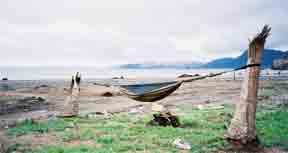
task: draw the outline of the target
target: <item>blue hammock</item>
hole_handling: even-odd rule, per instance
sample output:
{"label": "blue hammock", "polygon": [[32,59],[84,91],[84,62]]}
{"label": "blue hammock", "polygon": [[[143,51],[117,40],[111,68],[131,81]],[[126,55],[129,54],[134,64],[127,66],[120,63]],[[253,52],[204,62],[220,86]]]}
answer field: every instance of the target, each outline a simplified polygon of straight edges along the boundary
{"label": "blue hammock", "polygon": [[166,97],[176,90],[181,86],[182,82],[183,81],[169,81],[171,82],[153,83],[142,84],[126,85],[121,85],[120,88],[121,92],[125,94],[130,98],[138,101],[147,102],[152,102],[160,100]]}
{"label": "blue hammock", "polygon": [[[128,96],[128,97],[137,101],[146,102],[154,102],[162,99],[168,96],[180,87],[182,83],[187,82],[192,82],[197,80],[201,80],[210,77],[214,77],[226,73],[235,71],[245,69],[249,67],[260,66],[260,64],[249,64],[242,67],[233,70],[225,71],[213,74],[211,74],[194,78],[190,78],[185,80],[177,81],[172,81],[156,83],[133,84],[131,85],[117,85],[115,86],[119,87],[121,92]],[[93,84],[110,87],[108,86],[114,86],[116,85],[103,84],[99,83],[95,83]]]}

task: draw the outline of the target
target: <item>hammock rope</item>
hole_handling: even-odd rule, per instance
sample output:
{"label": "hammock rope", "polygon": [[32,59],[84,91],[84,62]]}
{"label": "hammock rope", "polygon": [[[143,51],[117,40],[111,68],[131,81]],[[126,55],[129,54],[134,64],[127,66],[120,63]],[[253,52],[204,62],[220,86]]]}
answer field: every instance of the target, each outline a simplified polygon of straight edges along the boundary
{"label": "hammock rope", "polygon": [[215,77],[223,74],[232,72],[241,70],[245,69],[249,67],[262,66],[259,64],[250,64],[243,66],[232,70],[224,71],[217,73],[213,74],[209,74],[201,77],[193,78],[185,80],[182,81],[184,82],[193,82],[193,81],[205,79],[209,77]]}
{"label": "hammock rope", "polygon": [[[126,95],[128,97],[137,101],[144,102],[154,102],[162,99],[168,96],[176,90],[184,83],[191,82],[208,78],[209,77],[214,77],[227,73],[245,69],[251,67],[260,66],[260,64],[249,64],[232,70],[224,71],[217,73],[205,75],[200,77],[181,80],[165,82],[157,83],[136,84],[128,85],[119,85],[115,86],[118,87],[122,93]],[[109,87],[114,86],[116,85],[96,83],[93,84],[103,86]]]}

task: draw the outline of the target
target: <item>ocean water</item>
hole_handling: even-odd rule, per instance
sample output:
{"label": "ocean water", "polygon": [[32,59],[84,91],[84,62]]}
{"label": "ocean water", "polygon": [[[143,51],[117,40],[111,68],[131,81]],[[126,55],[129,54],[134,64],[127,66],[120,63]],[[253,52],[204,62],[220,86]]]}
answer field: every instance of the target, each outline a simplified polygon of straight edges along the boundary
{"label": "ocean water", "polygon": [[[122,76],[126,78],[175,78],[182,74],[198,74],[203,75],[211,73],[215,73],[228,70],[230,69],[130,69],[108,68],[84,67],[0,67],[0,79],[6,77],[10,80],[45,80],[49,79],[53,80],[58,79],[70,79],[72,75],[73,75],[77,72],[81,73],[83,79],[110,79],[114,77],[118,77]],[[267,70],[261,70],[261,76],[266,77],[272,75],[277,77],[279,71]],[[233,78],[234,73],[229,73],[222,75],[217,78]],[[245,74],[243,70],[235,72],[236,77],[242,78]],[[281,77],[288,78],[288,71],[281,71]]]}
{"label": "ocean water", "polygon": [[107,68],[83,67],[0,67],[0,79],[6,77],[10,80],[35,80],[58,79],[70,79],[72,75],[77,72],[81,73],[83,78],[88,79],[108,79],[114,77],[119,77],[121,76],[131,78],[175,78],[182,74],[206,74],[218,72],[225,70],[223,69],[129,69]]}

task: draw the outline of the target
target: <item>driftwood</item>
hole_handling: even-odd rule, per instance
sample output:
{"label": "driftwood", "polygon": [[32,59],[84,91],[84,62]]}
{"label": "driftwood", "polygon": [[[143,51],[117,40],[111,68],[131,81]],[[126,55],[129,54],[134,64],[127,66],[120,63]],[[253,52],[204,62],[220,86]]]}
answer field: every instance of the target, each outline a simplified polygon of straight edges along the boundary
{"label": "driftwood", "polygon": [[[257,142],[256,127],[256,113],[257,99],[258,87],[259,81],[258,81],[261,68],[259,66],[255,67],[249,67],[246,71],[246,75],[242,87],[241,93],[240,100],[236,105],[236,110],[234,116],[228,129],[225,135],[225,137],[229,142],[233,142],[235,144],[247,145],[252,143]],[[257,34],[249,44],[248,57],[248,64],[260,64],[262,57],[262,53],[266,39],[270,34],[271,29],[269,26],[265,25],[261,33]]]}
{"label": "driftwood", "polygon": [[70,88],[68,90],[68,94],[70,94],[66,97],[64,107],[62,111],[59,115],[61,117],[68,117],[77,116],[79,112],[79,103],[78,99],[80,91],[80,88],[81,76],[79,72],[77,72],[75,76],[76,77],[72,76],[71,85],[70,83]]}

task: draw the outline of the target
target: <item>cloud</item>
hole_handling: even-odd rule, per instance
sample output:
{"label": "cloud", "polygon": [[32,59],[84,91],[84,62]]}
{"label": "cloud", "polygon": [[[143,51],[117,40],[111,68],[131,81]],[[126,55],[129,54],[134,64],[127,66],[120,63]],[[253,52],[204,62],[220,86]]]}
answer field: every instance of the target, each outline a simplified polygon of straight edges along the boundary
{"label": "cloud", "polygon": [[0,0],[0,41],[1,65],[90,65],[101,66],[122,63],[145,62],[160,62],[206,60],[226,56],[237,56],[247,47],[248,39],[261,29],[264,24],[270,24],[272,28],[272,34],[267,43],[267,47],[287,50],[288,21],[284,20],[288,14],[288,2],[284,1],[276,3],[272,0],[242,0],[238,1],[220,0],[215,1],[203,0],[120,0],[107,0],[103,1],[85,0],[52,0],[48,1],[42,0]]}

